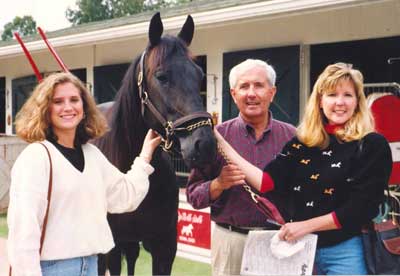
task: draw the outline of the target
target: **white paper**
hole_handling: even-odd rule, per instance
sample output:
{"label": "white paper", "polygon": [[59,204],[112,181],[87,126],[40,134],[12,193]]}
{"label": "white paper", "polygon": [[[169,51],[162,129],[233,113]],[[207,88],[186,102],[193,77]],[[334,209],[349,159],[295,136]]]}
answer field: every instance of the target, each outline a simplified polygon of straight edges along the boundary
{"label": "white paper", "polygon": [[290,257],[279,259],[274,256],[271,251],[271,238],[279,231],[250,231],[247,238],[243,254],[241,269],[241,275],[312,275],[315,254],[317,241],[317,236],[313,234],[306,235],[306,236],[299,240],[299,242],[304,242],[304,249]]}
{"label": "white paper", "polygon": [[292,256],[296,254],[305,248],[305,242],[303,241],[299,241],[292,243],[290,243],[286,241],[280,240],[279,236],[280,232],[279,230],[277,233],[275,233],[270,241],[270,248],[272,253],[276,258],[281,259],[286,258]]}

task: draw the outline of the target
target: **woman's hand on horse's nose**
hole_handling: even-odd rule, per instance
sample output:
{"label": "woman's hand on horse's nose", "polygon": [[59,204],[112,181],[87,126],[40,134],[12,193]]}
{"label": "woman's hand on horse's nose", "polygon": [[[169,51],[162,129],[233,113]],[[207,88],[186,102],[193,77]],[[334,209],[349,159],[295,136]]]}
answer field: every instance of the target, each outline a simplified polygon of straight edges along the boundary
{"label": "woman's hand on horse's nose", "polygon": [[161,142],[161,138],[155,131],[150,129],[147,133],[143,144],[141,152],[139,156],[149,163],[151,161],[152,157],[154,151]]}

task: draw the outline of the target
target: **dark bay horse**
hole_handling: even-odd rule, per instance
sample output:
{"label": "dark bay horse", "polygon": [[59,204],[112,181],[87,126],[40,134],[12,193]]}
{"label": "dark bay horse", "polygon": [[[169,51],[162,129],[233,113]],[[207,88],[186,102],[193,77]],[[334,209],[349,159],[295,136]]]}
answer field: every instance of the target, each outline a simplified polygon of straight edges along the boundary
{"label": "dark bay horse", "polygon": [[[180,151],[185,162],[190,167],[201,167],[216,155],[216,143],[212,130],[212,124],[208,113],[205,113],[199,91],[202,79],[204,75],[200,67],[195,64],[188,49],[193,36],[194,26],[193,19],[189,15],[178,36],[162,36],[163,26],[159,13],[152,17],[149,28],[149,43],[143,54],[135,59],[126,73],[114,103],[103,104],[101,108],[105,111],[109,122],[110,130],[105,136],[95,142],[111,162],[124,172],[128,171],[134,159],[139,153],[146,133],[149,128],[156,130],[165,140],[164,147],[171,150]],[[152,257],[152,271],[154,275],[170,275],[177,248],[176,234],[178,199],[178,188],[170,154],[158,148],[151,163],[156,170],[150,177],[150,186],[148,194],[136,211],[123,214],[109,214],[108,219],[117,246],[106,256],[111,275],[120,275],[121,252],[127,256],[128,274],[134,274],[135,263],[139,253],[139,241],[141,241],[145,249],[149,251]],[[106,259],[99,257],[99,274],[104,276]]]}

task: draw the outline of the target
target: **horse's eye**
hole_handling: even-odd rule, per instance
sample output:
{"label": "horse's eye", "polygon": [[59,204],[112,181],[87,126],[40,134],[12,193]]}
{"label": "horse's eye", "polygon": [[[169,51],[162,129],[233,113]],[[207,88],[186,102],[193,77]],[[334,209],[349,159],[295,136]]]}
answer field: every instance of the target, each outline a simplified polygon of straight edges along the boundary
{"label": "horse's eye", "polygon": [[168,79],[167,74],[161,71],[159,71],[155,73],[155,76],[160,83],[164,84],[168,82]]}

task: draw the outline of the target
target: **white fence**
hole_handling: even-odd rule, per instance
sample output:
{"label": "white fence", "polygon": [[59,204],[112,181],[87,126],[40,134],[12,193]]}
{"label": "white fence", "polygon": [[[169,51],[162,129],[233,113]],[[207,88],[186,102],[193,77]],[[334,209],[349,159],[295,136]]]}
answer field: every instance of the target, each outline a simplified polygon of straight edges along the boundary
{"label": "white fence", "polygon": [[14,136],[0,136],[0,213],[4,211],[7,208],[9,199],[8,194],[10,183],[10,170],[13,164],[20,152],[24,149],[27,144],[18,138]]}

